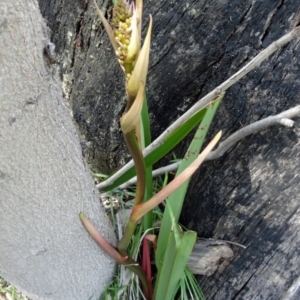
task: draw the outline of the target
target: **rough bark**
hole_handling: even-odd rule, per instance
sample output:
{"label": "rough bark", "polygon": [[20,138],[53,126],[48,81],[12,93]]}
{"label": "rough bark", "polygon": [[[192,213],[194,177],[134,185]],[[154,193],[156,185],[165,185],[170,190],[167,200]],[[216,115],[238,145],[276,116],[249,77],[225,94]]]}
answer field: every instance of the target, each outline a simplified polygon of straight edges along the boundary
{"label": "rough bark", "polygon": [[23,1],[0,1],[0,33],[1,37],[0,58],[1,63],[0,80],[0,243],[0,275],[32,299],[79,299],[99,299],[100,294],[114,274],[115,264],[99,248],[86,232],[79,219],[78,213],[83,210],[93,221],[110,241],[115,242],[113,230],[109,220],[100,206],[99,195],[95,188],[91,173],[83,158],[78,135],[70,115],[70,109],[62,94],[61,84],[54,65],[48,64],[52,61],[46,56],[49,38],[46,26],[35,0],[30,0],[24,5]]}
{"label": "rough bark", "polygon": [[[92,2],[82,0],[72,1],[46,1],[40,0],[39,3],[41,11],[52,31],[51,39],[56,46],[56,53],[66,96],[69,100],[73,111],[74,117],[80,129],[82,136],[81,141],[89,163],[95,171],[107,173],[123,164],[128,156],[119,127],[119,121],[125,102],[125,96],[124,83],[122,79],[122,74],[109,43],[105,32],[101,25]],[[111,1],[106,1],[104,6],[109,7]]]}
{"label": "rough bark", "polygon": [[[233,248],[237,254],[228,266],[221,265],[220,270],[210,277],[198,278],[208,299],[278,299],[291,296],[293,291],[297,291],[297,279],[300,275],[298,252],[299,244],[299,205],[297,199],[299,191],[298,167],[299,163],[299,122],[294,129],[278,127],[266,130],[243,141],[217,162],[207,163],[193,179],[181,220],[202,237],[232,240],[249,246],[246,250]],[[300,5],[298,1],[278,0],[241,0],[223,1],[188,0],[184,1],[145,1],[145,16],[152,12],[154,24],[150,71],[148,79],[148,96],[154,137],[164,130],[170,123],[197,100],[222,82],[272,42],[300,23]],[[57,46],[59,60],[66,62],[61,68],[61,75],[69,85],[69,96],[75,118],[84,137],[89,161],[95,170],[104,172],[118,168],[127,157],[116,120],[122,113],[124,91],[119,69],[105,33],[99,22],[91,4],[86,1],[64,1],[58,0],[51,2],[39,0],[41,10],[52,30],[52,39]],[[299,78],[300,48],[298,39],[278,51],[267,61],[228,91],[214,121],[210,136],[222,128],[225,137],[245,125],[269,115],[278,113],[299,103],[300,82]],[[183,143],[177,150],[177,157],[183,154],[187,143]],[[109,8],[108,1],[97,1],[104,8]]]}

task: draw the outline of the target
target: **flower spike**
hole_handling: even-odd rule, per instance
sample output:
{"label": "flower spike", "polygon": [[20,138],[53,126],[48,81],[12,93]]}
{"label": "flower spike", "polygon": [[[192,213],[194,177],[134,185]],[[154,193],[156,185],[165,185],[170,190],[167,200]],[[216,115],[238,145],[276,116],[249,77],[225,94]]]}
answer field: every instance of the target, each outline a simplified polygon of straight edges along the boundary
{"label": "flower spike", "polygon": [[120,0],[115,3],[113,10],[113,19],[112,17],[111,27],[99,8],[95,0],[94,1],[97,12],[103,24],[108,35],[122,69],[126,75],[127,82],[131,76],[132,72],[136,69],[134,77],[131,81],[128,92],[128,93],[133,100],[138,92],[139,82],[136,82],[136,78],[141,75],[141,79],[145,84],[148,65],[148,60],[152,25],[152,19],[150,15],[150,23],[147,35],[142,49],[140,49],[141,45],[142,12],[143,4],[143,0],[136,0],[136,5],[125,0]]}

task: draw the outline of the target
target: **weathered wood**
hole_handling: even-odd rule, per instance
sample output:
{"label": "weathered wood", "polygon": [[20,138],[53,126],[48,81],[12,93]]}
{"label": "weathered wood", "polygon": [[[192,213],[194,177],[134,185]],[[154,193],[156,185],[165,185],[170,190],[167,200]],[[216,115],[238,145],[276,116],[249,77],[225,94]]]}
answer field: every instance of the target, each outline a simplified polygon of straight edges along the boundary
{"label": "weathered wood", "polygon": [[[298,168],[299,164],[299,121],[293,129],[279,127],[271,128],[248,138],[239,144],[221,159],[206,164],[193,179],[182,217],[183,223],[203,237],[231,240],[248,246],[246,250],[234,249],[236,254],[228,266],[209,277],[200,277],[199,281],[208,299],[280,299],[290,287],[295,288],[300,273],[298,253],[299,243],[299,206],[297,196],[299,192]],[[298,1],[272,0],[187,1],[145,1],[145,15],[152,13],[154,21],[153,37],[148,85],[148,96],[154,138],[193,103],[227,78],[272,42],[300,23],[300,5]],[[62,64],[61,75],[71,81],[70,98],[75,118],[84,137],[89,161],[95,170],[105,172],[116,169],[128,158],[118,127],[118,119],[124,105],[124,92],[121,74],[106,36],[91,5],[84,1],[57,1],[51,2],[40,0],[40,7],[52,31],[53,40],[57,47],[59,60]],[[300,82],[299,71],[300,44],[298,39],[277,52],[257,70],[253,71],[228,91],[216,117],[209,136],[223,128],[224,138],[245,125],[269,115],[278,113],[299,103]],[[184,153],[187,141],[175,150],[179,157]]]}
{"label": "weathered wood", "polygon": [[199,240],[195,245],[192,252],[187,264],[192,273],[200,275],[210,276],[216,272],[220,265],[227,266],[229,257],[230,259],[234,254],[233,252],[226,242],[222,241],[214,240]]}

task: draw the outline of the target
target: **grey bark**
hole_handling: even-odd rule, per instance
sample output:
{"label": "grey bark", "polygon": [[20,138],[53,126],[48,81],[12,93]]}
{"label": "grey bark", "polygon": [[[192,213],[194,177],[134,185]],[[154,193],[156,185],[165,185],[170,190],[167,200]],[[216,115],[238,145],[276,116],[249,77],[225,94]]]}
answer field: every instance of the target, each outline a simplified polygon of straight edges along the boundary
{"label": "grey bark", "polygon": [[0,275],[32,299],[51,299],[55,300],[78,299],[99,299],[100,294],[113,276],[115,265],[99,248],[86,232],[79,219],[78,214],[82,210],[111,242],[116,242],[111,224],[100,205],[98,192],[95,188],[91,173],[83,158],[78,135],[71,118],[70,109],[67,102],[64,98],[56,67],[46,55],[49,44],[48,30],[39,10],[37,1],[7,1],[0,1],[0,34],[1,38],[0,55],[1,66],[0,79]]}
{"label": "grey bark", "polygon": [[[300,189],[298,174],[299,163],[299,119],[295,119],[295,129],[274,127],[252,136],[237,145],[218,161],[206,163],[193,179],[182,217],[182,222],[190,228],[196,230],[200,237],[231,240],[248,246],[246,250],[233,247],[235,255],[232,260],[221,265],[217,272],[209,277],[199,277],[199,281],[208,299],[298,299],[300,271],[299,267],[299,205],[298,196]],[[197,100],[225,80],[263,49],[300,23],[300,1],[278,0],[222,0],[145,1],[145,17],[149,13],[153,14],[154,23],[150,70],[148,81],[148,96],[154,138]],[[128,158],[116,119],[121,115],[124,102],[123,82],[112,50],[91,4],[87,1],[39,1],[40,8],[52,31],[52,39],[57,46],[59,61],[63,62],[60,74],[68,85],[69,96],[75,119],[84,136],[88,160],[94,169],[105,173],[116,169]],[[299,70],[300,44],[298,39],[278,51],[267,61],[228,91],[214,121],[209,137],[221,129],[226,137],[243,126],[299,104],[300,84]],[[188,145],[185,141],[176,150],[177,157],[182,156]],[[104,8],[109,8],[108,1],[97,1]],[[169,163],[169,157],[162,162]]]}

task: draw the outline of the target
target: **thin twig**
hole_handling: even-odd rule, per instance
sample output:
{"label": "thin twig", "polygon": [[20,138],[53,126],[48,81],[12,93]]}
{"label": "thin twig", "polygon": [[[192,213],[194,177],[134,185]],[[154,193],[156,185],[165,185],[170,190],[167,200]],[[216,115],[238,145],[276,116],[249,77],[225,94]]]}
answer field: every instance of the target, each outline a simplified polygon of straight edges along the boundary
{"label": "thin twig", "polygon": [[251,134],[255,133],[266,128],[270,126],[279,124],[284,125],[280,120],[284,119],[288,119],[300,115],[300,105],[285,111],[279,114],[262,119],[242,128],[234,133],[230,136],[224,141],[219,144],[218,148],[210,153],[206,158],[206,160],[213,160],[219,158],[229,149],[240,140]]}
{"label": "thin twig", "polygon": [[[169,127],[153,142],[143,151],[143,156],[145,157],[160,145],[163,144],[166,137],[175,130],[198,111],[205,107],[219,95],[226,90],[259,65],[277,50],[282,47],[289,42],[294,39],[300,37],[300,26],[298,26],[285,35],[274,42],[268,47],[260,53],[236,73],[212,91],[208,94],[202,98],[191,108],[178,119]],[[132,160],[131,160],[117,172],[112,176],[103,182],[97,185],[97,188],[101,190],[102,189],[114,183],[114,181],[118,178],[128,170],[134,165]]]}
{"label": "thin twig", "polygon": [[[239,141],[249,135],[253,134],[270,126],[275,125],[283,125],[288,127],[292,127],[294,123],[290,118],[300,115],[300,105],[273,116],[270,116],[261,120],[255,122],[237,131],[231,135],[225,140],[219,144],[217,149],[209,153],[205,160],[205,161],[217,159],[224,155],[226,151],[230,149],[233,146]],[[152,176],[153,178],[164,174],[168,172],[176,171],[179,166],[181,161],[162,167],[153,171]],[[119,186],[120,189],[124,189],[136,183],[136,177],[133,177],[132,179]]]}
{"label": "thin twig", "polygon": [[212,243],[216,242],[214,243],[219,243],[223,244],[224,243],[230,244],[243,248],[243,249],[247,249],[247,247],[239,243],[234,242],[226,240],[214,239],[208,238],[210,239],[204,238],[198,238],[198,240],[209,241],[213,242]]}

